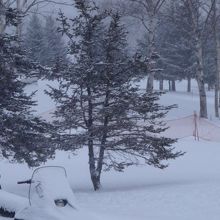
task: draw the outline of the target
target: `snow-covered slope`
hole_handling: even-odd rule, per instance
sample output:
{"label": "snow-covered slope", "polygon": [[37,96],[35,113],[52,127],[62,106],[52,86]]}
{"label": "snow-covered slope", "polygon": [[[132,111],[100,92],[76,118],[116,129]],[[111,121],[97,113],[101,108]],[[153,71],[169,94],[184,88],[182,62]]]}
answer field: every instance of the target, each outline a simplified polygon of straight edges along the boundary
{"label": "snow-covered slope", "polygon": [[[177,81],[176,86],[177,92],[168,92],[161,97],[160,103],[166,105],[178,104],[178,108],[171,110],[168,114],[167,119],[173,119],[180,118],[186,116],[192,115],[195,110],[199,114],[199,99],[197,85],[196,81],[192,81],[192,92],[187,94],[186,90],[187,86],[186,81],[180,81],[182,82]],[[41,115],[45,113],[46,117],[49,117],[49,112],[55,108],[55,104],[44,92],[45,89],[48,89],[48,84],[49,84],[55,87],[57,86],[57,82],[50,82],[44,80],[32,85],[28,86],[26,90],[28,94],[29,93],[38,90],[35,98],[38,102],[38,105],[34,109],[38,112],[36,113]],[[214,91],[207,91],[208,115],[209,119],[216,122],[220,124],[220,120],[216,120],[214,116]],[[146,79],[137,84],[139,84],[142,90],[146,88]],[[168,90],[168,84],[165,82],[164,86],[165,90]],[[155,89],[159,89],[158,82],[155,82]]]}

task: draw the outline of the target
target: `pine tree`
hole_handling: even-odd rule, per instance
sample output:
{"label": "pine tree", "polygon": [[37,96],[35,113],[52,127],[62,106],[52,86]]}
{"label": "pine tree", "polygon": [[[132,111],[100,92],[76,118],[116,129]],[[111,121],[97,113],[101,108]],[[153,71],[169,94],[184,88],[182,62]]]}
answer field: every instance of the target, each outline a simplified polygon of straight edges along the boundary
{"label": "pine tree", "polygon": [[[36,104],[32,99],[34,94],[28,96],[24,91],[26,84],[20,80],[24,76],[30,77],[38,75],[42,69],[28,58],[26,53],[23,49],[17,35],[13,35],[13,32],[16,28],[17,20],[20,15],[15,9],[9,8],[8,14],[6,17],[5,28],[1,29],[0,36],[0,91],[1,89],[0,98],[0,153],[2,157],[14,162],[25,162],[30,166],[36,166],[45,161],[49,158],[54,156],[55,150],[52,145],[52,126],[43,121],[39,118],[33,115],[32,106]],[[10,34],[5,33],[10,26]]]}
{"label": "pine tree", "polygon": [[205,42],[203,47],[204,47],[203,59],[204,65],[204,78],[205,82],[209,85],[209,89],[211,86],[213,89],[216,81],[217,64],[216,66],[216,53],[215,44],[215,40],[213,35],[210,35],[207,41]]}
{"label": "pine tree", "polygon": [[56,22],[52,16],[47,16],[46,18],[46,22],[43,30],[44,38],[44,55],[43,64],[48,66],[52,66],[59,60],[61,63],[61,60],[65,60],[66,58],[66,54],[67,52],[64,43],[62,39],[62,35],[57,31],[58,27],[57,28]]}
{"label": "pine tree", "polygon": [[0,147],[2,156],[12,161],[25,162],[30,166],[34,166],[39,165],[40,162],[44,162],[53,155],[54,151],[49,143],[50,135],[49,131],[53,128],[45,122],[34,116],[31,107],[36,104],[32,99],[33,94],[29,96],[24,92],[25,83],[20,80],[20,76],[24,74],[29,74],[37,70],[37,66],[29,61],[19,45],[15,36],[10,36],[6,34],[2,34],[0,37],[0,90],[1,90],[0,97]]}
{"label": "pine tree", "polygon": [[45,50],[44,35],[42,23],[36,13],[34,13],[31,17],[27,28],[26,33],[23,40],[23,44],[24,48],[28,51],[28,57],[37,62],[41,64],[43,63],[45,58],[44,55]]}
{"label": "pine tree", "polygon": [[[168,80],[173,81],[178,80],[187,79],[189,83],[192,78],[195,78],[195,61],[196,61],[192,47],[189,43],[191,36],[189,36],[190,30],[185,27],[185,29],[178,28],[184,25],[185,13],[183,9],[178,1],[172,1],[167,7],[163,14],[161,15],[157,33],[158,37],[157,45],[160,56],[160,66],[163,71],[161,72],[162,77]],[[187,90],[190,91],[190,83]]]}
{"label": "pine tree", "polygon": [[[88,1],[75,1],[76,7],[79,11],[79,15],[73,19],[73,25],[69,24],[67,19],[61,14],[60,20],[62,24],[61,30],[66,33],[72,40],[71,51],[75,58],[74,64],[60,74],[56,72],[55,76],[62,77],[59,89],[53,87],[48,93],[58,104],[55,115],[61,119],[55,122],[59,132],[60,148],[64,150],[75,150],[84,146],[88,147],[89,157],[89,164],[91,179],[95,190],[100,189],[101,183],[101,174],[103,170],[108,170],[112,168],[118,171],[122,171],[128,166],[141,163],[145,163],[163,169],[168,165],[161,162],[170,159],[174,159],[183,154],[180,152],[174,152],[171,145],[176,141],[162,136],[159,134],[166,129],[164,123],[160,120],[172,106],[166,107],[158,105],[159,93],[151,93],[141,92],[138,87],[134,85],[133,80],[135,80],[138,67],[136,60],[129,58],[126,52],[126,32],[123,26],[120,22],[121,18],[119,14],[112,14],[108,19],[104,19],[106,14],[99,14],[96,6],[88,3]],[[110,24],[106,24],[110,18]],[[78,40],[73,41],[74,38]]]}

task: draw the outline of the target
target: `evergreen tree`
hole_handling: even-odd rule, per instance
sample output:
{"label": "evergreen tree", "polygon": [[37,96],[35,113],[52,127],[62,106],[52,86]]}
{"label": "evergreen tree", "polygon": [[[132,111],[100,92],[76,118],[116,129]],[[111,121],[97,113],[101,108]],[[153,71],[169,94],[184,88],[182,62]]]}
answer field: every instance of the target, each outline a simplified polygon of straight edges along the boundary
{"label": "evergreen tree", "polygon": [[30,166],[34,166],[39,165],[40,162],[44,162],[54,153],[54,149],[50,148],[49,140],[51,127],[47,123],[32,115],[31,107],[36,104],[32,99],[33,94],[29,96],[24,92],[25,83],[20,80],[21,75],[30,73],[34,71],[36,72],[37,67],[26,58],[25,53],[23,53],[17,41],[16,37],[10,36],[6,34],[2,34],[0,37],[0,90],[1,90],[0,97],[0,148],[2,156],[12,161],[25,162]]}
{"label": "evergreen tree", "polygon": [[[215,40],[213,34],[209,36],[207,41],[204,43],[203,47],[204,47],[203,51],[204,51],[203,55],[204,69],[204,78],[205,82],[209,85],[209,88],[214,88],[214,87],[216,80],[217,65],[216,61],[216,57]],[[211,31],[210,32],[211,34]]]}
{"label": "evergreen tree", "polygon": [[[26,53],[22,50],[20,41],[18,41],[18,36],[12,34],[14,29],[16,29],[17,21],[20,15],[15,8],[9,8],[8,16],[5,24],[5,28],[1,29],[0,36],[0,91],[1,89],[0,98],[0,153],[2,157],[14,162],[25,162],[30,166],[36,166],[53,156],[55,150],[52,146],[52,126],[43,121],[39,118],[34,116],[31,107],[36,104],[32,99],[33,94],[28,96],[24,91],[26,84],[20,80],[24,75],[28,77],[38,74],[40,70],[40,66],[38,66],[27,57]],[[9,26],[10,28],[10,34],[5,33]]]}
{"label": "evergreen tree", "polygon": [[[195,78],[195,61],[196,61],[192,47],[189,42],[191,36],[189,36],[190,31],[188,27],[184,24],[185,14],[184,8],[180,4],[178,1],[171,1],[161,16],[157,34],[158,36],[157,46],[160,54],[160,66],[162,70],[162,77],[168,80],[172,81],[177,80],[188,79],[189,84],[192,78]],[[188,91],[191,91],[190,84],[188,86]],[[178,28],[184,25],[184,29]]]}
{"label": "evergreen tree", "polygon": [[[69,24],[67,19],[61,13],[60,20],[63,26],[60,30],[67,34],[72,40],[71,51],[75,58],[74,64],[61,73],[54,72],[55,76],[61,77],[59,89],[53,87],[48,93],[58,104],[55,115],[61,119],[55,122],[59,132],[60,147],[64,150],[75,150],[86,145],[89,153],[89,164],[91,179],[95,190],[100,189],[101,174],[103,169],[108,170],[112,168],[118,171],[123,171],[125,167],[136,164],[145,163],[163,169],[168,165],[162,162],[169,159],[174,159],[183,154],[180,152],[174,152],[172,145],[176,140],[163,137],[159,134],[167,129],[161,120],[172,106],[166,107],[158,105],[159,94],[151,92],[141,92],[138,87],[134,85],[133,80],[135,80],[138,67],[136,60],[129,58],[126,52],[126,33],[124,28],[120,21],[120,16],[116,14],[110,16],[110,25],[105,25],[109,19],[102,20],[106,17],[106,14],[99,14],[96,6],[91,4],[85,0],[79,1],[75,0],[76,7],[80,15],[73,19],[73,25]],[[108,27],[103,28],[103,24]],[[78,40],[73,41],[74,38]]]}
{"label": "evergreen tree", "polygon": [[59,61],[67,59],[66,58],[66,54],[67,52],[64,43],[62,39],[62,35],[57,31],[58,27],[57,28],[56,22],[52,16],[47,16],[46,18],[46,22],[45,24],[43,34],[44,32],[44,53],[43,58],[44,56],[43,63],[43,64],[49,66],[53,66],[59,59]]}
{"label": "evergreen tree", "polygon": [[35,12],[31,17],[27,28],[26,33],[24,38],[23,43],[24,48],[28,51],[28,56],[33,60],[41,64],[43,63],[45,58],[44,55],[45,50],[44,35],[42,24],[41,20],[39,18]]}
{"label": "evergreen tree", "polygon": [[[178,19],[179,25],[179,29],[189,37],[187,39],[192,51],[193,51],[193,55],[195,59],[195,78],[197,82],[198,86],[199,95],[200,101],[200,117],[204,118],[208,118],[207,107],[207,102],[205,86],[204,75],[204,45],[207,39],[207,33],[208,22],[210,18],[210,15],[213,9],[213,2],[209,1],[208,3],[204,1],[200,0],[180,0],[180,6],[182,10],[182,13],[178,13],[179,17]],[[202,10],[205,13],[201,13]]]}

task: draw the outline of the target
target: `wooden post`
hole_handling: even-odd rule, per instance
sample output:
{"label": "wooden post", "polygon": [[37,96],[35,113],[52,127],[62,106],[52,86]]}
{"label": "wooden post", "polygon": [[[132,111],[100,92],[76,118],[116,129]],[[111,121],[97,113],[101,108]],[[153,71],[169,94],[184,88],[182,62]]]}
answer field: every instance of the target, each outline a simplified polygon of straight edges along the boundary
{"label": "wooden post", "polygon": [[199,142],[199,138],[198,123],[198,116],[195,110],[194,113],[194,130],[193,135],[196,141],[197,139]]}

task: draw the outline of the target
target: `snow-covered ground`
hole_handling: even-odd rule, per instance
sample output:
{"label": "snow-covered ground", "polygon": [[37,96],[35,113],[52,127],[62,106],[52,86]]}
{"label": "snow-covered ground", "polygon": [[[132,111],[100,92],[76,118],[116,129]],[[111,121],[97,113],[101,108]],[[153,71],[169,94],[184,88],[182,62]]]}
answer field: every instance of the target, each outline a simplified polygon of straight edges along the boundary
{"label": "snow-covered ground", "polygon": [[[187,81],[177,81],[176,86],[177,92],[168,92],[161,97],[160,103],[166,105],[178,104],[178,108],[171,110],[168,114],[167,119],[173,119],[182,117],[192,115],[195,110],[199,114],[199,101],[197,85],[196,81],[192,80],[192,92],[190,93],[186,92],[187,85]],[[53,102],[44,92],[45,89],[48,89],[48,84],[49,84],[55,87],[58,85],[54,81],[53,83],[46,81],[39,81],[39,82],[28,86],[26,90],[28,94],[29,93],[37,90],[38,91],[35,97],[36,100],[38,100],[38,105],[33,109],[37,111],[37,114],[47,113],[55,108],[55,104]],[[214,91],[207,91],[208,114],[209,120],[214,121],[220,124],[220,120],[216,120],[214,116]],[[144,80],[139,83],[142,90],[146,88],[146,80]],[[168,83],[166,81],[164,85],[165,90],[168,90]],[[155,88],[158,90],[159,86],[158,82],[155,82]]]}
{"label": "snow-covered ground", "polygon": [[[112,171],[107,173],[103,173],[103,189],[99,192],[93,192],[89,176],[87,156],[86,150],[80,151],[78,158],[69,153],[58,152],[56,159],[47,163],[47,165],[62,165],[67,169],[68,177],[71,185],[75,193],[79,206],[83,210],[89,210],[106,220],[144,220],[148,219],[153,220],[208,220],[218,220],[220,215],[220,171],[219,167],[220,147],[220,143],[201,141],[196,141],[191,137],[179,140],[175,145],[177,149],[187,152],[184,156],[174,161],[169,161],[170,165],[166,170],[159,170],[149,166],[131,167],[127,169],[124,173],[119,173]],[[162,97],[161,103],[166,104],[178,104],[179,108],[171,111],[168,116],[169,119],[178,118],[193,114],[193,111],[199,111],[198,93],[194,82],[193,85],[193,92],[189,94],[185,94],[186,86],[185,82],[177,84],[177,92],[168,93]],[[8,191],[23,196],[27,195],[27,186],[17,186],[16,181],[30,178],[32,170],[23,165],[11,164],[3,160],[0,165],[1,180],[3,188]],[[41,88],[37,95],[39,102],[37,113],[46,112],[54,108],[53,102],[47,97],[42,92],[47,82],[39,82],[39,84],[29,88],[29,90]],[[209,117],[218,124],[219,120],[214,118],[213,109],[214,101],[212,92],[208,92],[208,99]],[[141,85],[145,88],[145,81]]]}
{"label": "snow-covered ground", "polygon": [[[144,219],[158,220],[162,219],[166,220],[192,220],[196,219],[205,220],[209,219],[214,220],[218,220],[220,215],[220,177],[219,160],[220,150],[219,143],[214,143],[202,141],[196,143],[191,137],[180,141],[176,146],[177,148],[187,152],[185,156],[174,161],[170,161],[170,167],[163,171],[155,169],[151,167],[132,167],[128,169],[123,173],[110,172],[103,175],[103,189],[99,192],[93,192],[89,178],[87,158],[86,152],[81,152],[79,157],[71,157],[60,152],[55,161],[51,161],[47,164],[54,165],[62,165],[66,167],[69,175],[69,180],[74,191],[79,205],[84,210],[89,210],[106,218],[104,219],[121,219],[119,220],[131,219],[146,220]],[[30,171],[25,169],[23,165],[17,166],[5,163],[1,165],[2,180],[4,189],[24,196],[27,192],[27,188],[23,186],[16,186],[16,181],[30,176]],[[8,173],[12,174],[9,177]]]}

